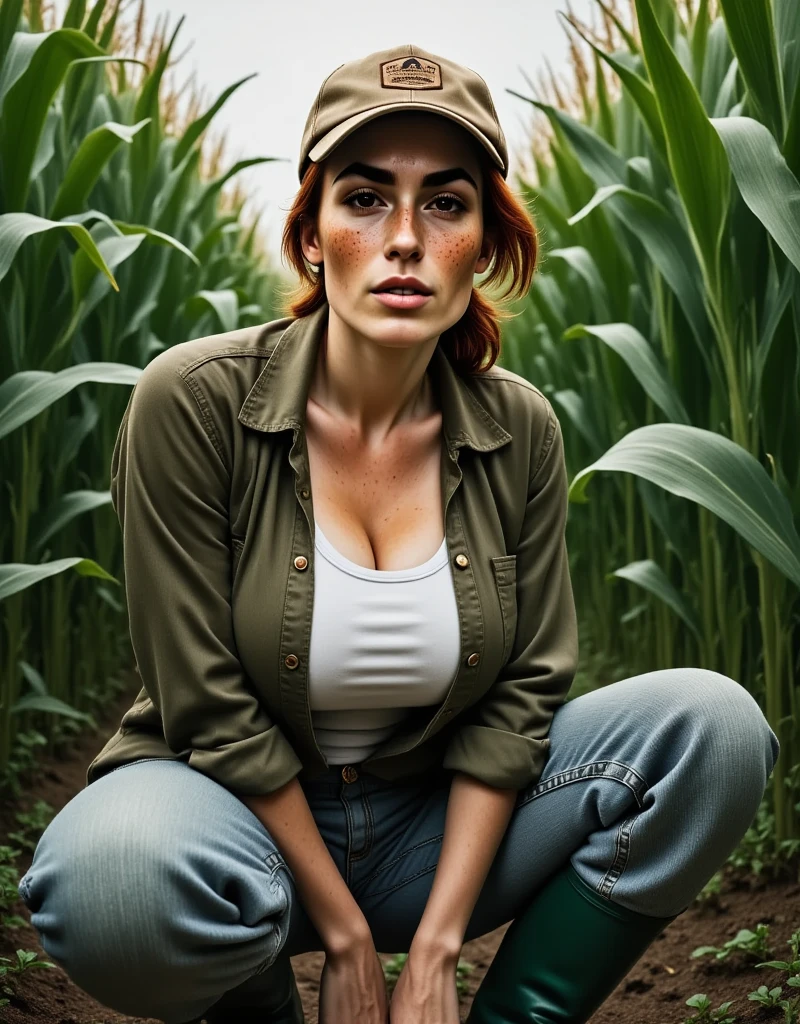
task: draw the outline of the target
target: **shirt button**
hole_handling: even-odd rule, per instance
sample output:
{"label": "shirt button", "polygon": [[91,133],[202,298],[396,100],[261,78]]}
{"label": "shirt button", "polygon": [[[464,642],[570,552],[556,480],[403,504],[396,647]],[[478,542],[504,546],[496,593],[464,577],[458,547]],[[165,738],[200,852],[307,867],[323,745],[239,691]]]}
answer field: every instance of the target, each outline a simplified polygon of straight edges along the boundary
{"label": "shirt button", "polygon": [[293,654],[289,654],[285,659],[285,664],[288,668],[293,669],[297,668],[299,664],[299,660],[297,656]]}
{"label": "shirt button", "polygon": [[467,664],[471,666],[475,666],[478,662],[480,658],[479,652],[472,652],[467,659]]}
{"label": "shirt button", "polygon": [[307,499],[310,497],[310,490],[307,488],[303,488],[300,493],[302,498]]}
{"label": "shirt button", "polygon": [[462,553],[455,556],[455,563],[458,567],[462,569],[466,568],[469,564],[469,560],[467,556]]}
{"label": "shirt button", "polygon": [[345,765],[342,769],[342,777],[346,783],[350,783],[355,782],[358,778],[358,772],[353,766]]}
{"label": "shirt button", "polygon": [[306,570],[308,563],[307,557],[301,555],[294,558],[294,566],[299,570]]}

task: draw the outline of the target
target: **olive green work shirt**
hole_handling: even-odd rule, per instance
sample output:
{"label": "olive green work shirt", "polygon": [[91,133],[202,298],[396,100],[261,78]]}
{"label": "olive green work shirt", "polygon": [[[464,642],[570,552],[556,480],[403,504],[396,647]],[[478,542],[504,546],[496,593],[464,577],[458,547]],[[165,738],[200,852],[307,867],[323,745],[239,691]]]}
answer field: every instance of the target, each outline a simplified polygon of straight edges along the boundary
{"label": "olive green work shirt", "polygon": [[[307,397],[329,309],[327,303],[314,313],[183,342],[161,352],[145,367],[132,390],[111,457],[111,498],[121,527],[130,637],[142,688],[117,730],[87,768],[87,785],[116,768],[142,758],[181,759],[237,794],[269,794],[296,777],[308,781],[328,766],[314,736],[309,701],[308,672],[315,564],[313,496],[304,430]],[[577,666],[578,636],[565,536],[568,485],[560,424],[547,398],[527,380],[501,367],[461,377],[438,345],[428,367],[442,412],[441,482],[445,532],[460,627],[460,665],[442,703],[415,709],[360,767],[386,781],[417,777],[436,767],[461,771],[500,789],[521,789],[538,780],[548,756],[550,720],[569,692]]]}

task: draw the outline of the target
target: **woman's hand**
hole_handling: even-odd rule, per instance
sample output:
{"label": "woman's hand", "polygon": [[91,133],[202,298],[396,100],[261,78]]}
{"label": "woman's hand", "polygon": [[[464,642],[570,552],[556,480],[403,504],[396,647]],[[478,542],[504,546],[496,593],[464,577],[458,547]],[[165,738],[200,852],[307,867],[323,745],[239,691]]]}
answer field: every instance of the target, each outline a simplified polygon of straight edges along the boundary
{"label": "woman's hand", "polygon": [[320,980],[319,1001],[319,1024],[387,1024],[389,1000],[383,967],[371,937],[367,940],[351,943],[345,948],[327,952]]}
{"label": "woman's hand", "polygon": [[399,976],[392,995],[390,1007],[390,1024],[459,1024],[460,1019],[458,994],[456,984],[456,970],[458,958],[448,954],[429,956],[415,955],[412,947]]}

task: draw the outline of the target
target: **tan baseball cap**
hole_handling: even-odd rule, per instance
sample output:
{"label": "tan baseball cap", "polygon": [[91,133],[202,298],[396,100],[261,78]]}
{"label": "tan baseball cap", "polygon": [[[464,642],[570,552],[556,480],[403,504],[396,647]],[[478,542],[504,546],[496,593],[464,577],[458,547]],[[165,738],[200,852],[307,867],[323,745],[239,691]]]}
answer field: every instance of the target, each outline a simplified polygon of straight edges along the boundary
{"label": "tan baseball cap", "polygon": [[298,171],[301,183],[309,161],[320,162],[342,141],[364,123],[392,111],[417,110],[437,113],[459,124],[479,141],[506,178],[508,173],[508,159],[506,143],[488,87],[480,75],[466,67],[407,43],[340,65],[324,80],[307,119],[302,139]]}

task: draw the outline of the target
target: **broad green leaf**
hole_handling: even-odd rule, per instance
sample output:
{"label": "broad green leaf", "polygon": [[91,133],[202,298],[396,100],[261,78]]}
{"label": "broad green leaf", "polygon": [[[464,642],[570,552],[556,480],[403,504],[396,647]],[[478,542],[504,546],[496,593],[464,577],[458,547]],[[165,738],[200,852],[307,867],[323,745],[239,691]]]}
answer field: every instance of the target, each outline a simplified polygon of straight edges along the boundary
{"label": "broad green leaf", "polygon": [[79,223],[84,223],[89,220],[99,220],[105,223],[122,234],[133,235],[143,234],[154,243],[170,247],[175,249],[193,261],[197,266],[201,265],[197,256],[177,239],[170,235],[144,224],[134,224],[112,219],[100,211],[91,210],[78,214],[70,215],[64,218],[64,222]]}
{"label": "broad green leaf", "polygon": [[0,121],[0,157],[2,166],[5,208],[12,211],[24,209],[28,192],[31,170],[49,107],[71,62],[78,58],[93,56],[108,58],[88,36],[78,30],[67,28],[38,34],[18,33],[14,36],[0,75],[0,100],[3,106]]}
{"label": "broad green leaf", "polygon": [[631,324],[617,323],[587,325],[577,324],[566,330],[561,337],[566,341],[588,335],[601,341],[618,354],[625,362],[644,390],[653,401],[672,422],[689,424],[690,420],[680,396],[657,358],[651,345]]}
{"label": "broad green leaf", "polygon": [[54,221],[27,213],[17,212],[0,215],[0,281],[8,273],[17,252],[24,241],[38,233],[55,230],[66,231],[72,236],[93,264],[107,276],[113,288],[118,291],[118,286],[109,268],[104,261],[95,243],[87,229],[78,223],[63,221]]}
{"label": "broad green leaf", "polygon": [[147,119],[137,124],[129,126],[112,122],[108,122],[91,131],[83,140],[66,170],[50,211],[51,220],[60,220],[67,215],[80,211],[108,161],[121,142],[130,144],[134,136],[147,123]]}
{"label": "broad green leaf", "polygon": [[60,126],[62,121],[60,113],[54,106],[48,112],[31,169],[31,181],[36,181],[39,176],[49,164],[55,154],[55,143],[56,133]]}
{"label": "broad green leaf", "polygon": [[218,320],[223,332],[235,330],[238,326],[239,312],[239,303],[237,293],[233,289],[203,290],[186,300],[186,315],[194,321],[210,307]]}
{"label": "broad green leaf", "polygon": [[106,4],[106,0],[97,0],[92,8],[84,26],[83,30],[90,38],[95,39],[101,18],[104,12]]}
{"label": "broad green leaf", "polygon": [[584,438],[592,451],[598,450],[599,446],[598,432],[596,426],[592,423],[583,398],[573,389],[564,389],[556,391],[553,395],[554,400],[569,418],[573,424]]}
{"label": "broad green leaf", "polygon": [[[131,256],[139,247],[146,237],[143,233],[133,235],[111,235],[98,239],[97,245],[107,265],[113,270]],[[97,270],[83,253],[79,251],[73,257],[72,268],[73,310],[86,299],[90,290],[97,280]],[[84,311],[85,316],[106,293],[106,288],[95,289],[94,301],[89,301]],[[100,285],[107,285],[104,279],[100,278]]]}
{"label": "broad green leaf", "polygon": [[782,140],[786,116],[785,104],[771,0],[720,0],[731,45],[736,54],[740,70],[748,89],[750,101],[759,120],[769,127],[776,139]]}
{"label": "broad green leaf", "polygon": [[673,51],[654,14],[650,0],[635,0],[646,66],[654,91],[666,138],[670,166],[700,254],[706,277],[713,289],[718,287],[718,255],[727,212],[730,189],[730,174],[722,145],[707,116],[697,90]]}
{"label": "broad green leaf", "polygon": [[59,372],[36,371],[22,371],[9,377],[0,384],[0,440],[36,416],[78,386],[87,383],[102,383],[135,385],[142,372],[140,368],[120,363],[102,362],[87,362],[65,368]]}
{"label": "broad green leaf", "polygon": [[0,67],[4,66],[6,54],[12,39],[19,25],[23,10],[23,0],[4,0],[0,5]]}
{"label": "broad green leaf", "polygon": [[709,327],[696,255],[681,225],[664,206],[648,196],[621,185],[599,189],[588,203],[570,218],[568,223],[572,224],[587,216],[594,206],[608,202],[620,207],[620,216],[635,234],[677,298],[690,325],[710,375],[713,373],[707,348]]}
{"label": "broad green leaf", "polygon": [[38,711],[62,716],[89,723],[95,720],[91,714],[79,711],[60,699],[49,694],[45,695],[29,694],[18,699],[9,709],[12,714],[28,711]]}
{"label": "broad green leaf", "polygon": [[749,117],[731,117],[711,120],[724,145],[733,175],[744,201],[766,229],[790,261],[800,271],[800,183],[788,167],[772,134],[763,124]]}
{"label": "broad green leaf", "polygon": [[62,23],[63,27],[79,29],[81,28],[86,12],[86,0],[70,0]]}
{"label": "broad green leaf", "polygon": [[48,540],[75,518],[98,507],[111,504],[111,491],[78,490],[59,495],[53,505],[45,513],[40,530],[33,535],[29,542],[31,554],[37,554]]}
{"label": "broad green leaf", "polygon": [[800,587],[800,543],[788,501],[758,461],[742,447],[720,434],[681,424],[656,424],[635,429],[624,437],[595,462],[576,474],[569,488],[570,501],[586,502],[585,488],[596,471],[628,472],[644,478],[674,494],[688,498],[721,518],[796,585]]}
{"label": "broad green leaf", "polygon": [[523,95],[511,89],[505,90],[530,104],[545,113],[552,123],[557,123],[570,143],[586,171],[598,186],[607,185],[623,181],[625,177],[625,167],[624,160],[617,151],[589,127],[553,106]]}
{"label": "broad green leaf", "polygon": [[618,577],[634,583],[666,603],[671,609],[692,631],[699,641],[702,635],[700,625],[695,613],[685,598],[672,583],[657,563],[648,559],[630,563],[608,574],[607,579]]}
{"label": "broad green leaf", "polygon": [[609,307],[607,291],[601,274],[590,252],[584,246],[570,246],[563,248],[553,249],[548,252],[548,259],[562,259],[583,279],[591,296],[596,317],[600,320],[608,319]]}
{"label": "broad green leaf", "polygon": [[66,557],[49,562],[40,564],[16,563],[0,563],[0,601],[31,587],[53,576],[72,568],[80,575],[96,577],[110,581],[119,585],[119,581],[92,559],[76,557]]}

